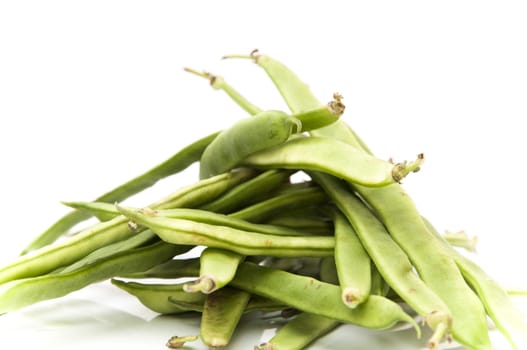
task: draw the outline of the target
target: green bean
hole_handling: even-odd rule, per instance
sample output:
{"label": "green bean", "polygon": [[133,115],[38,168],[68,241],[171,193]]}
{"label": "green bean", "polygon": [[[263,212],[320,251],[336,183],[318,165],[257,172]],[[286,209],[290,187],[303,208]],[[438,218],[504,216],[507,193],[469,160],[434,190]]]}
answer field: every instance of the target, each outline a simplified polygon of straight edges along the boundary
{"label": "green bean", "polygon": [[354,308],[367,299],[370,293],[371,287],[371,260],[361,243],[353,227],[342,214],[335,212],[335,256],[334,258],[338,275],[338,279],[342,290],[342,300],[349,308]]}
{"label": "green bean", "polygon": [[326,194],[319,187],[310,187],[306,188],[295,188],[295,190],[280,194],[230,214],[229,217],[238,218],[253,222],[263,222],[270,218],[287,210],[296,209],[308,206],[314,206],[327,203],[328,199]]}
{"label": "green bean", "polygon": [[96,282],[102,281],[122,273],[144,271],[177,255],[188,251],[189,247],[173,245],[161,242],[149,246],[122,252],[99,260],[71,272],[46,275],[12,281],[0,285],[0,313],[10,312],[41,301],[60,297]]}
{"label": "green bean", "polygon": [[421,154],[414,162],[394,164],[368,155],[345,143],[330,138],[320,137],[297,137],[277,146],[254,153],[241,161],[242,165],[259,168],[276,168],[299,169],[325,172],[354,183],[371,187],[381,187],[402,180],[407,174],[418,170],[422,162]]}
{"label": "green bean", "polygon": [[278,330],[276,334],[271,338],[269,342],[255,346],[254,350],[300,350],[305,348],[311,343],[317,339],[325,335],[339,326],[340,322],[333,319],[304,312],[298,315]]}
{"label": "green bean", "polygon": [[[452,332],[456,340],[463,344],[475,349],[489,349],[491,345],[487,330],[484,308],[478,298],[465,282],[456,264],[445,253],[444,247],[432,238],[421,220],[414,203],[398,184],[392,184],[384,187],[376,188],[354,185],[354,187],[360,194],[375,210],[382,219],[389,232],[408,255],[426,284],[446,303],[453,315],[453,323]],[[255,58],[257,63],[264,68],[279,90],[293,113],[300,110],[317,108],[321,104],[311,93],[308,87],[282,64],[267,57],[263,60],[261,56]],[[354,137],[354,133],[344,129],[341,123],[335,123],[326,127],[312,131],[310,135],[325,137],[343,136],[341,140],[367,155],[369,151],[362,147],[365,143]]]}
{"label": "green bean", "polygon": [[250,118],[246,118],[242,119],[229,128],[221,132],[210,144],[204,151],[200,160],[200,178],[202,179],[223,173],[237,166],[241,160],[254,153],[283,143],[289,139],[292,135],[301,131],[302,126],[299,120],[281,111],[270,110],[261,112]]}
{"label": "green bean", "polygon": [[221,76],[214,75],[208,72],[202,72],[189,68],[184,68],[184,70],[195,75],[208,79],[213,89],[218,90],[222,90],[234,101],[248,113],[251,115],[254,115],[262,111],[262,110],[250,102],[229,85],[225,81]]}
{"label": "green bean", "polygon": [[218,213],[230,213],[268,198],[269,194],[272,193],[283,184],[288,182],[291,172],[282,170],[273,170],[266,171],[247,181],[235,187],[214,201],[207,203],[200,207],[201,209]]}
{"label": "green bean", "polygon": [[[155,184],[157,181],[170,175],[178,173],[200,159],[204,150],[219,133],[215,133],[198,140],[185,147],[168,159],[140,175],[121,185],[97,198],[95,201],[110,202],[121,201]],[[58,238],[63,235],[75,225],[91,217],[88,213],[79,211],[74,211],[67,214],[53,224],[36,238],[23,250],[22,255],[34,250],[36,250],[54,242]]]}
{"label": "green bean", "polygon": [[[461,254],[451,247],[448,248],[451,255],[460,269],[464,277],[476,292],[482,301],[486,309],[488,314],[502,334],[506,337],[509,342],[514,349],[518,350],[527,348],[527,320],[520,310],[516,308],[506,291],[492,278],[486,273],[476,264]],[[438,239],[442,239],[440,235],[429,221],[424,219],[425,224],[429,229]]]}
{"label": "green bean", "polygon": [[[173,284],[146,284],[135,282],[127,282],[112,278],[111,283],[117,287],[134,296],[147,308],[155,312],[162,314],[172,314],[190,311],[195,311],[190,308],[183,307],[184,303],[194,304],[199,303],[203,304],[205,300],[205,295],[201,293],[188,293],[183,290],[183,283]],[[180,305],[170,300],[177,300],[182,302]]]}
{"label": "green bean", "polygon": [[[71,264],[90,253],[109,244],[128,238],[138,233],[130,229],[127,224],[128,220],[125,216],[119,216],[109,221],[98,223],[84,230],[80,233],[58,244],[44,247],[33,253],[22,256],[10,264],[0,269],[0,283],[4,283],[12,280],[41,275],[52,271],[60,267]],[[216,197],[236,185],[251,177],[254,173],[250,171],[238,171],[217,176],[183,188],[171,195],[153,204],[153,208],[163,208],[173,206],[189,206],[198,205]]]}
{"label": "green bean", "polygon": [[[294,236],[305,235],[301,231],[277,225],[263,224],[256,224],[245,220],[241,218],[232,217],[229,215],[219,214],[199,209],[177,208],[173,209],[165,209],[155,210],[155,215],[163,217],[188,220],[203,223],[222,226],[249,231],[273,235]],[[98,215],[103,212],[106,215],[112,215],[115,217],[121,215],[119,211],[114,204],[98,202],[68,202],[67,204],[78,209],[91,211]]]}
{"label": "green bean", "polygon": [[[377,218],[356,196],[352,194],[344,183],[327,175],[319,173],[311,173],[312,177],[324,188],[353,226],[363,246],[382,276],[407,304],[424,317],[425,320],[435,331],[428,345],[431,350],[437,348],[437,344],[449,330],[452,322],[449,308],[413,271],[413,267],[406,254],[393,240],[382,223]],[[445,279],[449,275],[444,275]]]}
{"label": "green bean", "polygon": [[283,227],[307,234],[314,235],[333,235],[333,227],[332,223],[323,219],[323,218],[311,216],[297,216],[289,214],[285,214],[270,218],[270,219],[264,222],[269,225]]}
{"label": "green bean", "polygon": [[306,236],[275,236],[253,232],[234,229],[226,227],[194,222],[187,220],[166,218],[158,216],[151,210],[141,210],[119,207],[120,211],[131,220],[152,230],[163,240],[175,244],[200,245],[225,249],[244,255],[304,256],[325,256],[332,255],[334,244],[334,239],[330,237]]}
{"label": "green bean", "polygon": [[245,310],[251,296],[248,292],[227,287],[215,291],[207,295],[205,299],[204,309],[202,314],[200,328],[200,337],[203,343],[211,349],[216,349],[225,347],[229,342],[236,327]]}
{"label": "green bean", "polygon": [[331,284],[322,282],[312,278],[293,274],[284,271],[262,267],[245,261],[238,268],[236,276],[230,284],[237,288],[282,302],[299,310],[323,316],[344,322],[375,329],[383,329],[391,327],[398,322],[409,322],[420,336],[420,329],[413,319],[406,314],[399,305],[383,297],[373,295],[355,309],[351,309],[340,303],[340,287]]}
{"label": "green bean", "polygon": [[184,284],[184,290],[187,292],[201,292],[205,294],[209,294],[227,285],[234,277],[237,267],[244,258],[242,255],[230,251],[208,247],[200,254],[200,275],[198,279],[190,283]]}
{"label": "green bean", "polygon": [[199,258],[190,258],[186,259],[172,259],[151,268],[145,271],[128,273],[120,273],[118,277],[132,278],[137,279],[158,278],[159,279],[170,279],[190,277],[197,277],[199,274]]}
{"label": "green bean", "polygon": [[147,245],[159,240],[153,232],[149,230],[145,230],[123,241],[116,242],[100,248],[87,255],[74,263],[58,270],[53,273],[64,273],[72,271],[99,260],[121,252]]}

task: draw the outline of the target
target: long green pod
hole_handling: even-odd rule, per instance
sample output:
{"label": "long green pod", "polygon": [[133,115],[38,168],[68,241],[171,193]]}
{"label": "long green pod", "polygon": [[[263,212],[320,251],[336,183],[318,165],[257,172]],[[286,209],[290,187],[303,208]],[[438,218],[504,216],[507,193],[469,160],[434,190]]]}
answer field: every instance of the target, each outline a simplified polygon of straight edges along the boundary
{"label": "long green pod", "polygon": [[[464,256],[450,246],[449,251],[462,273],[464,277],[476,292],[483,303],[490,317],[502,334],[506,337],[513,348],[517,350],[527,349],[527,320],[525,315],[516,307],[505,289],[503,288],[480,267],[472,261]],[[423,220],[431,232],[439,239],[444,239],[427,219]]]}
{"label": "long green pod", "polygon": [[138,224],[149,228],[163,240],[170,243],[177,244],[200,245],[224,249],[244,255],[266,255],[290,257],[307,256],[327,256],[333,254],[334,244],[333,237],[306,236],[275,236],[254,232],[239,230],[223,226],[210,225],[187,220],[166,218],[155,215],[155,211],[149,210],[139,210],[130,208],[118,207],[122,214]]}
{"label": "long green pod", "polygon": [[354,147],[343,142],[325,137],[297,137],[277,146],[254,153],[241,161],[242,165],[266,169],[271,168],[300,169],[311,171],[321,171],[360,185],[371,187],[380,187],[400,181],[409,173],[418,170],[422,160],[419,156],[414,162],[394,164],[366,154],[359,151]]}
{"label": "long green pod", "polygon": [[[244,311],[245,313],[254,312],[274,312],[283,310],[288,308],[288,306],[284,304],[268,298],[263,297],[256,295],[251,295],[249,300]],[[204,303],[200,301],[195,302],[178,299],[176,295],[176,297],[169,297],[169,301],[182,309],[195,311],[198,312],[203,312],[204,307]],[[227,289],[232,289],[232,287],[224,287]]]}
{"label": "long green pod", "polygon": [[208,146],[203,153],[200,162],[200,178],[203,179],[223,173],[232,169],[238,165],[241,160],[254,153],[286,142],[292,135],[301,131],[302,127],[301,122],[297,119],[283,112],[274,110],[266,110],[252,117],[242,119],[229,128],[221,132]]}
{"label": "long green pod", "polygon": [[[428,347],[435,350],[439,341],[447,334],[451,327],[452,319],[451,313],[446,303],[413,272],[413,267],[406,254],[391,237],[384,226],[379,220],[349,189],[342,181],[321,173],[311,173],[312,177],[323,187],[352,225],[364,248],[382,276],[407,304],[424,317],[425,321],[437,331],[429,341]],[[448,274],[443,277],[448,279]]]}
{"label": "long green pod", "polygon": [[367,299],[370,293],[371,287],[371,261],[369,256],[364,248],[353,227],[341,213],[334,212],[335,238],[335,261],[338,278],[342,291],[342,300],[349,308],[354,308]]}
{"label": "long green pod", "polygon": [[269,197],[269,194],[274,192],[285,183],[288,183],[291,175],[290,171],[273,169],[264,172],[245,182],[237,186],[218,198],[201,206],[200,209],[220,213],[230,213],[256,203]]}
{"label": "long green pod", "polygon": [[302,276],[279,270],[262,267],[252,263],[244,262],[238,268],[236,276],[231,283],[231,285],[249,292],[276,300],[302,311],[316,314],[344,322],[374,329],[384,329],[389,328],[400,322],[406,322],[414,326],[419,335],[421,330],[414,320],[408,315],[403,310],[399,305],[383,297],[373,296],[353,310],[347,307],[340,301],[340,286],[325,283],[310,277]]}
{"label": "long green pod", "polygon": [[[138,231],[131,230],[127,224],[129,220],[123,216],[119,216],[109,221],[95,224],[85,229],[76,235],[62,242],[49,246],[44,247],[30,254],[23,255],[8,265],[0,268],[0,284],[13,280],[41,275],[74,263],[90,253],[109,244],[123,240],[139,233]],[[188,206],[199,205],[220,195],[229,189],[255,175],[250,171],[238,171],[220,175],[185,187],[152,205],[153,208],[161,208],[175,206]]]}
{"label": "long green pod", "polygon": [[[219,132],[217,132],[196,141],[180,150],[168,159],[152,168],[146,172],[136,177],[95,199],[95,201],[107,202],[112,203],[117,201],[121,201],[153,185],[159,180],[182,171],[192,164],[200,159],[203,152],[208,145],[215,139]],[[53,224],[45,231],[38,236],[23,250],[22,255],[34,250],[36,250],[54,242],[58,238],[65,234],[75,225],[91,217],[89,213],[78,211],[74,211],[67,214]]]}
{"label": "long green pod", "polygon": [[241,317],[245,311],[251,296],[248,292],[232,288],[226,287],[213,292],[206,296],[200,326],[200,337],[203,343],[211,349],[221,349],[228,345]]}
{"label": "long green pod", "polygon": [[[384,187],[376,188],[354,185],[360,194],[378,213],[389,232],[408,255],[425,282],[447,305],[453,316],[453,323],[452,332],[456,340],[470,348],[486,350],[491,348],[483,306],[477,297],[464,281],[458,267],[441,246],[436,243],[422,222],[414,203],[411,199],[398,184],[392,184]],[[282,95],[293,113],[303,110],[315,108],[321,104],[309,90],[308,86],[304,83],[284,65],[277,61],[268,57],[263,60],[257,53],[254,61],[263,67]],[[342,120],[326,127],[312,131],[310,135],[324,137],[334,137],[338,134],[340,140],[366,154],[372,154],[361,140],[356,138],[350,127],[343,127]]]}
{"label": "long green pod", "polygon": [[277,332],[268,342],[255,346],[254,350],[302,350],[317,339],[327,334],[339,326],[341,323],[333,319],[318,315],[303,312],[296,316],[282,327]]}
{"label": "long green pod", "polygon": [[[171,284],[147,283],[131,282],[127,282],[117,279],[112,279],[111,283],[117,287],[134,296],[139,300],[139,302],[152,311],[162,314],[171,314],[180,313],[188,311],[195,311],[189,305],[204,303],[205,299],[205,295],[201,293],[188,293],[183,290],[183,283]],[[177,300],[182,303],[172,302]]]}
{"label": "long green pod", "polygon": [[242,255],[227,250],[208,247],[201,252],[200,259],[200,274],[198,279],[190,283],[184,284],[184,290],[187,292],[201,292],[205,294],[209,294],[227,285],[234,277],[239,264],[245,259]]}
{"label": "long green pod", "polygon": [[117,277],[131,278],[136,279],[147,279],[151,278],[158,279],[171,279],[192,277],[193,278],[199,276],[199,271],[200,265],[199,256],[194,258],[180,259],[172,259],[157,265],[145,271],[128,273],[120,273]]}
{"label": "long green pod", "polygon": [[150,246],[122,252],[96,261],[91,264],[66,273],[53,274],[17,280],[0,285],[0,313],[10,312],[41,301],[61,297],[96,282],[102,281],[118,275],[122,273],[143,271],[170,259],[174,256],[188,251],[190,247],[173,245],[162,242],[158,242]]}
{"label": "long green pod", "polygon": [[[258,224],[247,221],[241,218],[233,217],[229,215],[219,214],[201,209],[181,208],[163,209],[155,210],[155,215],[169,218],[189,220],[209,224],[229,227],[237,229],[273,235],[296,236],[302,235],[306,231],[301,231],[286,227],[277,225],[263,224]],[[121,215],[115,204],[111,204],[99,202],[69,202],[65,204],[81,210],[88,210],[94,212],[95,215],[100,215],[102,214],[115,217]]]}
{"label": "long green pod", "polygon": [[277,215],[289,210],[307,207],[318,206],[328,203],[328,196],[319,187],[308,187],[306,188],[295,188],[294,190],[279,194],[268,199],[254,204],[250,206],[229,214],[230,217],[242,219],[254,222],[263,222]]}

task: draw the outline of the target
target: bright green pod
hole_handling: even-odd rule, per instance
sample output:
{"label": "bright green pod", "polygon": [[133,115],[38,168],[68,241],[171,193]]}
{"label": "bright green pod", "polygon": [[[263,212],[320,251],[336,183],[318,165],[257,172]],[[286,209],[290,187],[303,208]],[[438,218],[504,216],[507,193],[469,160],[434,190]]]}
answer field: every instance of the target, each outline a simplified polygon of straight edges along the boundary
{"label": "bright green pod", "polygon": [[283,143],[289,139],[292,135],[301,131],[302,127],[301,122],[297,119],[281,111],[269,110],[261,112],[250,118],[244,118],[229,128],[221,132],[210,144],[204,151],[200,161],[200,178],[203,179],[223,173],[232,169],[238,165],[245,158],[251,154]]}

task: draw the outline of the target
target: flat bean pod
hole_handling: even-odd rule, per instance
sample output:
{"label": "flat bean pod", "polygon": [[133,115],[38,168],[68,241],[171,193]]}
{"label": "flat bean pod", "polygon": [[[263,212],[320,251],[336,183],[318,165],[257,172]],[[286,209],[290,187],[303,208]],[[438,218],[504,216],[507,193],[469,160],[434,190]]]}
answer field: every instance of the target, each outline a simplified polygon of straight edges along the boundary
{"label": "flat bean pod", "polygon": [[223,173],[232,169],[237,166],[239,162],[251,154],[283,143],[289,139],[292,135],[301,131],[302,127],[301,122],[297,119],[281,111],[270,110],[261,112],[256,115],[249,118],[244,118],[229,128],[221,132],[210,144],[204,151],[200,160],[200,178],[203,179]]}
{"label": "flat bean pod", "polygon": [[[190,311],[195,311],[187,305],[198,304],[203,304],[205,300],[205,295],[201,293],[188,293],[183,290],[183,283],[173,284],[146,284],[135,282],[127,282],[116,279],[111,279],[112,284],[119,288],[136,297],[144,306],[153,311],[162,314],[172,314]],[[181,301],[181,304],[170,301]]]}
{"label": "flat bean pod", "polygon": [[[117,201],[121,201],[155,184],[158,180],[177,173],[185,169],[192,164],[200,159],[202,154],[205,149],[220,132],[217,132],[198,140],[182,149],[168,159],[144,173],[123,184],[95,199],[95,201],[107,202],[112,203]],[[75,225],[91,217],[88,212],[74,211],[67,214],[53,224],[45,231],[38,236],[23,250],[22,255],[52,243],[58,238],[66,233]]]}
{"label": "flat bean pod", "polygon": [[131,220],[152,230],[164,241],[175,244],[201,245],[229,250],[244,255],[302,256],[327,256],[333,254],[334,244],[334,237],[324,237],[310,236],[306,237],[296,236],[275,236],[253,232],[233,229],[228,227],[212,225],[185,220],[167,218],[156,216],[154,211],[149,210],[146,211],[119,207],[120,212]]}
{"label": "flat bean pod", "polygon": [[349,182],[371,187],[380,187],[399,181],[409,173],[418,169],[421,163],[420,159],[405,165],[401,164],[395,164],[370,156],[343,142],[323,137],[297,137],[277,146],[251,154],[241,162],[242,165],[260,168],[274,168],[297,169],[325,172],[343,179]]}
{"label": "flat bean pod", "polygon": [[311,314],[303,312],[298,315],[278,330],[276,334],[271,338],[269,342],[255,346],[255,350],[301,350],[305,348],[311,343],[317,339],[325,335],[339,326],[341,323],[333,319],[318,315]]}
{"label": "flat bean pod", "polygon": [[90,284],[108,279],[122,273],[143,271],[170,259],[174,256],[188,251],[190,247],[173,245],[162,242],[158,242],[150,246],[122,252],[106,258],[101,259],[91,264],[70,272],[46,275],[13,281],[0,285],[0,313],[10,312],[41,301],[60,297],[82,288]]}
{"label": "flat bean pod", "polygon": [[384,329],[389,328],[399,322],[409,322],[420,336],[420,328],[411,317],[407,315],[399,305],[383,297],[373,296],[353,310],[347,307],[340,301],[340,287],[319,281],[313,278],[297,275],[279,270],[261,267],[249,262],[243,262],[238,268],[236,276],[231,283],[231,285],[249,292],[279,301],[299,310],[323,316],[344,322],[375,329]]}
{"label": "flat bean pod", "polygon": [[241,317],[245,311],[251,296],[250,293],[240,290],[226,287],[215,291],[206,296],[200,326],[200,337],[204,344],[213,349],[222,348],[228,345],[233,334],[239,322]]}

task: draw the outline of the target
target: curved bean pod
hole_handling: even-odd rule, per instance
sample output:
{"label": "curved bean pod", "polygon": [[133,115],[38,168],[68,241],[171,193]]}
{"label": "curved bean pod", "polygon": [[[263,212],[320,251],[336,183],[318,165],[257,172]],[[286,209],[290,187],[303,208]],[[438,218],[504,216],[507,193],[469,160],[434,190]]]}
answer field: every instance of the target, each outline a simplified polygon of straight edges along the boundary
{"label": "curved bean pod", "polygon": [[82,288],[90,284],[108,279],[122,273],[143,271],[170,259],[174,256],[188,251],[191,247],[172,245],[163,242],[159,242],[150,246],[123,252],[99,260],[91,264],[67,273],[46,275],[13,281],[0,285],[0,313],[10,312],[41,301],[60,297]]}
{"label": "curved bean pod", "polygon": [[301,131],[302,127],[301,122],[297,119],[281,111],[270,110],[261,112],[252,117],[242,119],[232,126],[219,134],[204,151],[200,160],[200,178],[202,179],[223,173],[237,166],[241,160],[253,153],[281,144],[288,140],[293,134]]}
{"label": "curved bean pod", "polygon": [[232,281],[231,285],[246,291],[282,302],[299,310],[323,316],[344,322],[375,329],[385,329],[391,327],[399,322],[409,322],[420,336],[420,328],[410,316],[406,314],[399,305],[383,297],[377,296],[372,296],[366,301],[354,309],[350,309],[340,302],[340,287],[311,278],[293,274],[284,271],[261,267],[252,263],[244,262],[238,268],[236,276]]}
{"label": "curved bean pod", "polygon": [[[153,311],[162,314],[169,314],[180,313],[188,311],[195,311],[190,307],[184,306],[186,302],[190,305],[199,303],[203,304],[205,300],[205,295],[201,293],[188,293],[183,290],[183,283],[175,284],[146,284],[135,282],[127,282],[112,278],[111,283],[117,287],[136,297],[144,306]],[[179,304],[169,300],[177,300],[183,302]]]}
{"label": "curved bean pod", "polygon": [[175,244],[200,245],[224,249],[244,255],[258,255],[289,256],[293,257],[302,256],[327,256],[333,254],[334,244],[334,237],[324,237],[310,236],[306,237],[296,236],[276,236],[234,229],[222,226],[218,226],[194,222],[188,220],[174,219],[157,216],[153,210],[140,210],[118,207],[122,214],[138,224],[148,227],[164,241]]}
{"label": "curved bean pod", "polygon": [[416,161],[405,164],[395,164],[370,156],[343,142],[323,137],[297,137],[277,146],[254,153],[241,161],[241,165],[264,168],[300,169],[325,172],[354,183],[370,187],[381,187],[399,181],[409,173],[418,170],[422,160],[419,156]]}
{"label": "curved bean pod", "polygon": [[[219,133],[217,132],[203,138],[185,147],[168,159],[140,175],[123,184],[95,199],[95,201],[107,202],[112,203],[116,201],[121,201],[155,184],[157,181],[170,175],[178,173],[200,159],[204,150]],[[67,214],[53,224],[45,231],[38,236],[23,250],[22,255],[50,244],[77,224],[91,217],[87,212],[73,211]]]}

